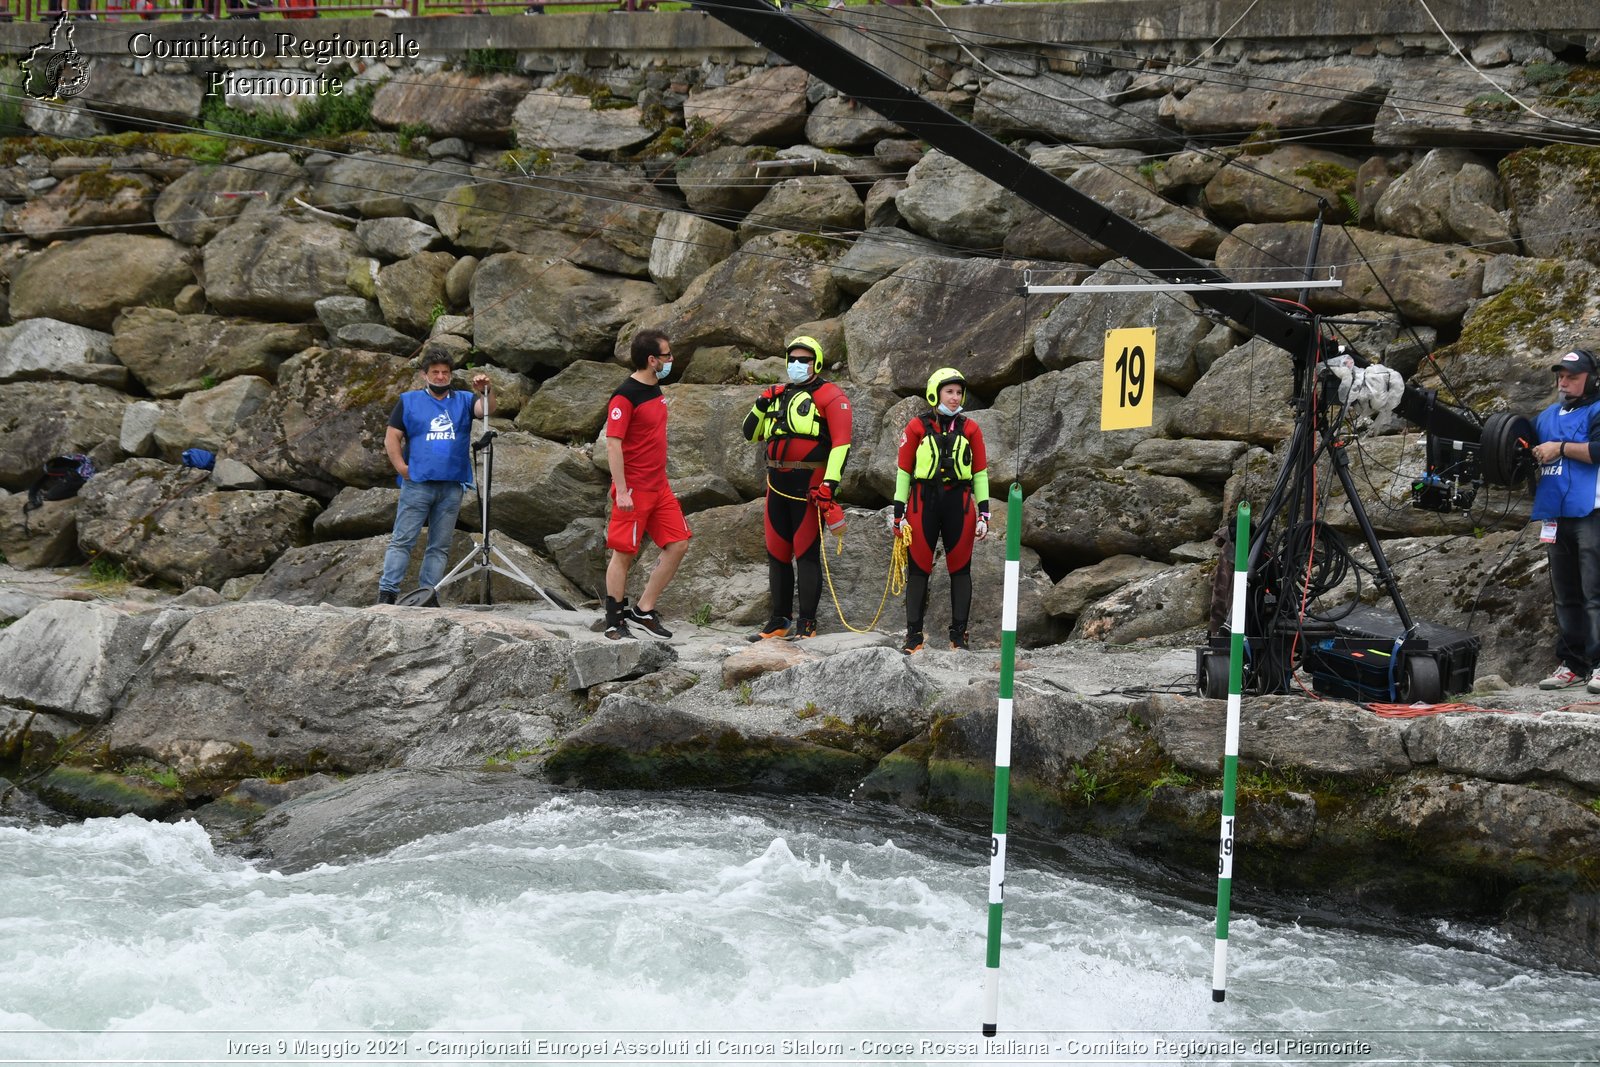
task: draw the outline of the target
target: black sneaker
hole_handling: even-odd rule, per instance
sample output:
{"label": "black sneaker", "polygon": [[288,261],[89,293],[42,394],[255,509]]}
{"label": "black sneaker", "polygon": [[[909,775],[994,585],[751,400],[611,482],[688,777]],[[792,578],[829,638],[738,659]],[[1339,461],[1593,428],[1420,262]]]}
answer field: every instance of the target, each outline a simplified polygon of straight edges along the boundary
{"label": "black sneaker", "polygon": [[924,638],[922,631],[918,630],[908,630],[901,650],[906,654],[911,654],[923,648]]}
{"label": "black sneaker", "polygon": [[786,617],[780,617],[774,616],[760,629],[748,635],[747,640],[751,642],[757,642],[765,639],[782,638],[788,633],[791,620]]}
{"label": "black sneaker", "polygon": [[625,619],[619,618],[613,621],[608,621],[604,633],[607,638],[612,640],[633,639],[633,635]]}
{"label": "black sneaker", "polygon": [[791,641],[811,638],[817,635],[817,625],[815,619],[798,619],[787,637]]}
{"label": "black sneaker", "polygon": [[950,641],[950,646],[952,650],[965,650],[969,649],[967,630],[951,630],[949,635]]}
{"label": "black sneaker", "polygon": [[674,635],[662,623],[659,610],[655,609],[645,611],[634,607],[625,609],[625,615],[627,619],[640,625],[651,634],[664,639],[669,639]]}
{"label": "black sneaker", "polygon": [[380,590],[376,604],[382,605],[394,605],[397,601],[397,592]]}

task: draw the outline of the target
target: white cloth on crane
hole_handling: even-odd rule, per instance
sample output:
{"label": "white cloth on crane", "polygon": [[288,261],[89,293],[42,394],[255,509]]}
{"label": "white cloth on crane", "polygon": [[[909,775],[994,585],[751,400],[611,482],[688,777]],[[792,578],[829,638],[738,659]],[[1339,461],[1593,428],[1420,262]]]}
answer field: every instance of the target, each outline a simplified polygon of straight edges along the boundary
{"label": "white cloth on crane", "polygon": [[1397,371],[1379,364],[1358,367],[1351,356],[1342,354],[1325,360],[1325,365],[1340,379],[1338,397],[1349,413],[1356,416],[1367,415],[1374,416],[1396,410],[1405,392],[1405,380]]}

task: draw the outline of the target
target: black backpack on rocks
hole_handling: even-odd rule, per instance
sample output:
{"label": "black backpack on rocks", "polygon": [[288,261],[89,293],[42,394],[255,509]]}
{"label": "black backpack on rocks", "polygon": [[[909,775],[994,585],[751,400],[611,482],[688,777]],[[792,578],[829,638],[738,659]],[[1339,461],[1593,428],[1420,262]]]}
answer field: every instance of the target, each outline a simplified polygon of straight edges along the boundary
{"label": "black backpack on rocks", "polygon": [[71,454],[50,458],[43,466],[43,474],[27,489],[27,500],[23,508],[24,533],[31,534],[27,527],[27,516],[29,511],[39,508],[43,502],[67,499],[76,495],[89,478],[97,472],[88,456],[81,454]]}

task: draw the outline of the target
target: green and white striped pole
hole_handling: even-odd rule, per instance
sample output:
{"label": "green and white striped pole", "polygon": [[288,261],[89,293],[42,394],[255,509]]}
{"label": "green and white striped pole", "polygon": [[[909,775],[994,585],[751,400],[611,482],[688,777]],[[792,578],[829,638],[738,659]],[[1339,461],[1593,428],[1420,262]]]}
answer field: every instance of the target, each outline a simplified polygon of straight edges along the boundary
{"label": "green and white striped pole", "polygon": [[1019,580],[1022,492],[1020,484],[1012,483],[1008,493],[1001,655],[995,757],[993,822],[992,827],[984,1014],[982,1032],[987,1037],[996,1036],[998,1028],[999,973],[1006,852],[1006,822],[1008,801]]}
{"label": "green and white striped pole", "polygon": [[1212,999],[1219,1003],[1226,999],[1226,963],[1235,831],[1235,803],[1240,724],[1246,606],[1247,601],[1250,511],[1248,503],[1240,501],[1235,538],[1235,558],[1232,595],[1229,692],[1227,705],[1223,774],[1223,789],[1219,853],[1217,907]]}

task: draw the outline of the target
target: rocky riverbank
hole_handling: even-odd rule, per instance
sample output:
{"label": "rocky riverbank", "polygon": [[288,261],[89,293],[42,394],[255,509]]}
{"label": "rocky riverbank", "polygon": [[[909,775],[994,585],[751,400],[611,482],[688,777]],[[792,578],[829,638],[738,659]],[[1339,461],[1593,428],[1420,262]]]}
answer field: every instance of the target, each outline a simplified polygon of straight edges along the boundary
{"label": "rocky riverbank", "polygon": [[[991,817],[998,660],[993,651],[899,653],[887,635],[831,633],[803,643],[748,643],[728,626],[681,624],[672,641],[609,642],[594,631],[594,614],[515,605],[484,610],[233,603],[191,593],[169,600],[130,590],[127,598],[74,589],[74,578],[4,572],[5,627],[0,633],[0,757],[8,771],[0,812],[32,822],[131,813],[154,819],[191,818],[270,864],[297,860],[274,846],[314,831],[293,828],[302,809],[315,827],[334,810],[378,804],[398,785],[387,769],[501,770],[560,787],[758,791],[871,798],[981,826]],[[1584,692],[1548,693],[1487,679],[1473,709],[1408,719],[1385,718],[1352,703],[1297,696],[1247,700],[1242,723],[1237,893],[1254,886],[1326,901],[1353,898],[1381,911],[1499,923],[1515,956],[1600,971],[1595,858],[1600,852],[1600,709]],[[1025,652],[1016,680],[1011,825],[1025,834],[1097,834],[1201,876],[1215,864],[1224,704],[1194,696],[1192,647],[1069,642]]]}

